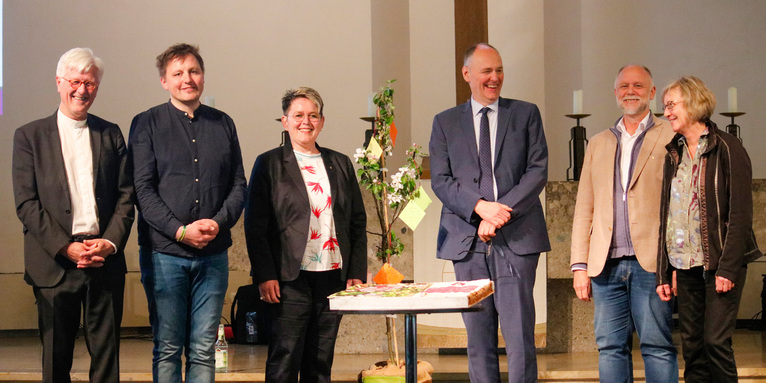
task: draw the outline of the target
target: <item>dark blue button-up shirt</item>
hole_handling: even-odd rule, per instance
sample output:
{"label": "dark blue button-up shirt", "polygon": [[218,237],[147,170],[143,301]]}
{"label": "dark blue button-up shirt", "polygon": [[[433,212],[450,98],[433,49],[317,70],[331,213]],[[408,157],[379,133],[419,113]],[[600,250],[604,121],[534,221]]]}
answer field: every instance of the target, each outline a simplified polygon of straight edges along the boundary
{"label": "dark blue button-up shirt", "polygon": [[[239,143],[234,123],[228,115],[216,109],[201,104],[192,118],[169,102],[152,108],[136,116],[131,124],[129,145],[132,162],[139,215],[138,226],[138,240],[140,246],[164,253],[183,256],[195,256],[215,254],[225,250],[232,245],[230,230],[241,214],[246,196],[246,186]],[[219,232],[215,239],[201,250],[177,242],[174,238],[179,227],[204,218],[214,219],[219,224]]]}

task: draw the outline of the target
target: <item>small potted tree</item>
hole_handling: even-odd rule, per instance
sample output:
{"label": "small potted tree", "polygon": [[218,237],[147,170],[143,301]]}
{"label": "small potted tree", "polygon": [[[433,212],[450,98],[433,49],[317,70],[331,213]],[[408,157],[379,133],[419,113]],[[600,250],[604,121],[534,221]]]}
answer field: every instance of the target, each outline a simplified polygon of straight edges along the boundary
{"label": "small potted tree", "polygon": [[[406,152],[405,164],[389,178],[386,159],[392,154],[394,143],[391,133],[395,131],[394,120],[395,116],[393,98],[394,91],[390,85],[396,80],[391,80],[374,96],[373,101],[377,109],[373,134],[370,145],[366,148],[358,148],[355,155],[356,162],[362,166],[358,171],[361,186],[370,191],[373,197],[379,226],[379,232],[371,231],[370,233],[380,238],[376,251],[376,256],[383,264],[380,270],[373,280],[379,284],[393,284],[401,282],[404,276],[391,265],[392,258],[399,257],[404,249],[404,245],[392,229],[406,205],[419,196],[420,179],[422,174],[421,147],[414,143]],[[395,316],[386,316],[386,323],[389,360],[374,364],[374,369],[394,375],[403,375],[403,361],[399,359],[396,335]],[[419,362],[418,370],[422,369]],[[432,370],[429,364],[426,368]]]}

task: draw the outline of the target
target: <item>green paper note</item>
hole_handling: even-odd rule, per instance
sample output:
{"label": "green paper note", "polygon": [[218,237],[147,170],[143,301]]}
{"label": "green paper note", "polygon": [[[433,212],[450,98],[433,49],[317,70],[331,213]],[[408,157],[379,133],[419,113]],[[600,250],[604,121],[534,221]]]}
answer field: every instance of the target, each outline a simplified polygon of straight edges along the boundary
{"label": "green paper note", "polygon": [[432,201],[425,190],[421,185],[418,190],[419,194],[418,197],[415,198],[411,201],[414,203],[423,210],[425,211]]}
{"label": "green paper note", "polygon": [[425,211],[421,207],[414,203],[408,203],[402,211],[399,217],[403,222],[413,230],[415,230],[418,225],[425,215]]}

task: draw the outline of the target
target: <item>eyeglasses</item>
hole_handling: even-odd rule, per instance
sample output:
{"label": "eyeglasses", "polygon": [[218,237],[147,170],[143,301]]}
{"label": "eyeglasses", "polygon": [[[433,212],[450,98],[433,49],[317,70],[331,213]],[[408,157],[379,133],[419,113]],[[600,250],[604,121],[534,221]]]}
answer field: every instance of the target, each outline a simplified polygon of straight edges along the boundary
{"label": "eyeglasses", "polygon": [[80,86],[84,84],[87,91],[92,91],[97,88],[99,84],[94,82],[89,81],[71,80],[65,78],[63,77],[59,77],[62,79],[67,81],[74,90],[79,89]]}
{"label": "eyeglasses", "polygon": [[[492,251],[492,240],[486,242],[487,246],[486,251],[468,250],[459,251],[459,255],[468,254],[476,254],[489,255]],[[473,243],[474,240],[479,240],[478,234],[476,235],[470,235],[465,238],[460,242],[464,244]]]}
{"label": "eyeglasses", "polygon": [[[505,272],[495,269],[495,267],[490,265],[499,261],[496,260],[492,262],[491,257],[495,257],[497,259],[507,257],[502,246],[494,246],[492,240],[486,242],[486,251],[472,250],[464,250],[458,253],[461,255],[465,254],[466,256],[478,254],[482,255],[490,271],[490,278],[495,279],[498,274],[508,275],[507,272],[509,272],[511,277],[519,278],[520,274],[519,269],[513,265],[513,262],[508,262],[507,266],[508,270]],[[478,235],[466,236],[462,242],[463,243],[473,242],[475,240],[479,240]],[[502,231],[497,234],[502,236]]]}
{"label": "eyeglasses", "polygon": [[663,105],[663,110],[665,110],[672,111],[677,104],[680,104],[684,102],[682,101],[673,102],[675,101],[669,101],[669,102]]}
{"label": "eyeglasses", "polygon": [[321,115],[320,115],[316,113],[311,113],[307,115],[306,115],[302,113],[297,113],[289,117],[299,122],[302,122],[307,116],[310,121],[314,123],[318,122],[321,118]]}

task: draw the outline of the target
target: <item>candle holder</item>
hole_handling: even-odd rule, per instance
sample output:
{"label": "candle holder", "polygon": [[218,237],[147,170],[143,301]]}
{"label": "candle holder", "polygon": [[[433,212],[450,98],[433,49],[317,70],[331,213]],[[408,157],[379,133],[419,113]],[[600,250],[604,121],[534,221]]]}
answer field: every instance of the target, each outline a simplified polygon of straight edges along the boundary
{"label": "candle holder", "polygon": [[569,162],[570,166],[567,170],[567,181],[579,181],[582,169],[585,150],[588,141],[586,138],[586,128],[580,125],[580,120],[590,116],[590,114],[567,114],[566,117],[576,119],[576,126],[571,128],[571,138],[569,142]]}
{"label": "candle holder", "polygon": [[735,123],[734,118],[746,114],[745,112],[721,112],[720,114],[727,117],[731,117],[731,124],[726,126],[726,131],[736,137],[742,141],[740,134],[740,126]]}
{"label": "candle holder", "polygon": [[369,117],[360,117],[361,120],[371,123],[371,127],[369,129],[365,130],[365,137],[364,142],[362,148],[366,149],[370,142],[374,132],[376,118],[375,117],[371,117],[367,116]]}
{"label": "candle holder", "polygon": [[[288,131],[283,129],[283,130],[281,133],[281,142],[279,146],[285,146],[286,142],[289,142],[289,133],[287,132]],[[281,118],[278,118],[274,120],[280,123],[281,123]]]}

